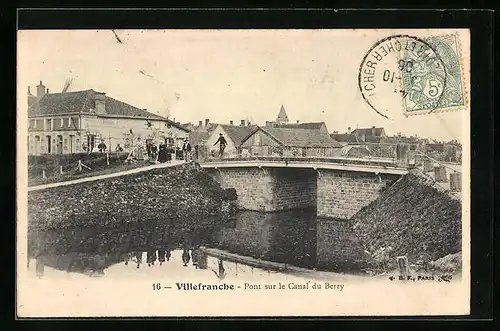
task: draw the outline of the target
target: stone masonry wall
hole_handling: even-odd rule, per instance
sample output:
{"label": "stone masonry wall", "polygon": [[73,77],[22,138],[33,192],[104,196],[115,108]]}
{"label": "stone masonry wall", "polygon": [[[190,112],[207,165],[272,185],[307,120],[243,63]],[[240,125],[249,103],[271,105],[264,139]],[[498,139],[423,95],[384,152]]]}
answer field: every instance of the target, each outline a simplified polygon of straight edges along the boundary
{"label": "stone masonry wall", "polygon": [[306,208],[316,206],[317,185],[316,172],[312,170],[292,169],[273,169],[272,176],[274,183],[274,196],[272,202],[275,210],[287,210],[295,208]]}
{"label": "stone masonry wall", "polygon": [[223,188],[235,188],[238,196],[238,205],[241,209],[267,212],[272,211],[286,210],[297,208],[313,207],[316,203],[316,174],[313,170],[290,169],[270,169],[248,168],[228,169],[212,170],[210,172]]}
{"label": "stone masonry wall", "polygon": [[223,188],[235,188],[238,197],[237,202],[240,209],[260,211],[273,211],[272,203],[274,184],[270,175],[261,169],[255,168],[246,168],[229,169],[211,170],[210,172]]}
{"label": "stone masonry wall", "polygon": [[398,177],[397,175],[389,175],[381,174],[380,177],[372,173],[364,173],[341,171],[322,170],[317,180],[317,209],[318,217],[341,219],[348,219],[361,209],[366,206],[377,198],[381,190],[395,181]]}

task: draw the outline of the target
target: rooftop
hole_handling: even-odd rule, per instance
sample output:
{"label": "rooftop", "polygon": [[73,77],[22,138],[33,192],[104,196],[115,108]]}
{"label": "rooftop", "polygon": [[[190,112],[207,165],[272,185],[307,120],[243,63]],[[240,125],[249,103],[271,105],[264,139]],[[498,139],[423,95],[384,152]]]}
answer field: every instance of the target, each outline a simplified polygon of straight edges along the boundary
{"label": "rooftop", "polygon": [[283,124],[279,124],[279,123],[272,125],[276,128],[289,128],[308,129],[314,129],[316,130],[321,129],[322,125],[327,125],[323,122],[307,122],[305,123],[299,123]]}
{"label": "rooftop", "polygon": [[254,131],[256,127],[255,125],[243,126],[242,126],[219,124],[224,130],[232,141],[236,144],[240,144],[243,140],[245,138],[249,135]]}
{"label": "rooftop", "polygon": [[281,144],[288,147],[342,147],[342,145],[333,139],[327,134],[323,134],[318,130],[307,129],[277,128],[276,127],[268,128],[257,127],[251,134],[244,138],[242,142],[245,141],[258,130],[262,130],[266,134]]}
{"label": "rooftop", "polygon": [[95,95],[100,93],[90,89],[88,90],[46,94],[28,108],[29,116],[40,115],[55,115],[73,113],[80,113],[93,114],[104,117],[108,115],[111,117],[119,117],[149,119],[154,119],[167,121],[172,125],[187,131],[188,130],[164,117],[147,111],[110,97],[105,95],[105,113],[95,113]]}

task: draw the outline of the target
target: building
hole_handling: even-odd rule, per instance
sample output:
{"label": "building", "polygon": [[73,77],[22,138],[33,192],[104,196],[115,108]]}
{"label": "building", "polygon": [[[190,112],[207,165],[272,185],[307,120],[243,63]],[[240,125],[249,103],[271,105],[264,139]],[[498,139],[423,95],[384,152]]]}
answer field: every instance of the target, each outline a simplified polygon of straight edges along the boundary
{"label": "building", "polygon": [[328,130],[325,122],[311,122],[299,123],[297,120],[297,123],[280,124],[276,123],[272,125],[268,125],[266,126],[271,126],[277,128],[305,129],[312,130],[318,130],[323,134],[328,134]]}
{"label": "building", "polygon": [[378,128],[374,126],[371,127],[373,128],[358,128],[352,131],[353,132],[347,132],[356,136],[360,142],[376,143],[380,143],[381,139],[386,137],[386,136],[384,128]]}
{"label": "building", "polygon": [[330,137],[335,140],[341,144],[345,146],[348,145],[356,145],[360,144],[360,142],[357,136],[353,134],[347,133],[335,133],[337,132],[330,134]]}
{"label": "building", "polygon": [[178,124],[168,119],[107,96],[106,93],[94,91],[93,89],[72,92],[50,93],[41,82],[37,87],[36,96],[32,95],[28,86],[28,151],[29,155],[50,154],[65,154],[89,151],[95,151],[98,144],[103,141],[110,151],[114,151],[119,143],[126,151],[126,149],[143,144],[149,139],[158,142],[164,139],[172,146],[181,146],[183,141],[188,135],[189,131]]}
{"label": "building", "polygon": [[288,128],[264,127],[256,127],[249,135],[242,140],[241,147],[242,151],[248,151],[248,154],[254,156],[273,156],[296,157],[316,156],[321,157],[336,156],[340,155],[341,151],[342,145],[331,138],[328,134],[324,134],[319,130]]}
{"label": "building", "polygon": [[366,145],[361,146],[355,145],[347,145],[343,147],[341,152],[341,156],[352,158],[361,158],[370,156],[372,154],[369,147]]}
{"label": "building", "polygon": [[287,114],[283,105],[282,104],[276,120],[276,123],[280,124],[284,124],[289,122],[289,120]]}
{"label": "building", "polygon": [[280,128],[301,129],[316,130],[320,130],[322,134],[328,134],[328,130],[325,122],[309,122],[299,123],[299,120],[295,123],[290,123],[288,116],[285,109],[282,104],[278,114],[278,115],[275,121],[266,121],[265,125],[267,128],[271,127]]}
{"label": "building", "polygon": [[247,137],[256,127],[255,125],[251,125],[246,122],[242,120],[239,126],[235,125],[231,125],[219,124],[210,132],[206,144],[210,153],[217,153],[219,149],[219,145],[214,145],[218,139],[221,133],[227,141],[227,145],[225,149],[225,155],[228,157],[235,157],[239,156],[238,149],[243,139],[243,138]]}

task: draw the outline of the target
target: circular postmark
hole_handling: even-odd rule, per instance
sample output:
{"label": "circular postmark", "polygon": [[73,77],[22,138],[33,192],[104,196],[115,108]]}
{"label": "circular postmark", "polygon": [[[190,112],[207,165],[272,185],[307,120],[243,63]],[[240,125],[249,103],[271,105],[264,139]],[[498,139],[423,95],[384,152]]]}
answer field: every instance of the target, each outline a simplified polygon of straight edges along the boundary
{"label": "circular postmark", "polygon": [[430,44],[419,38],[407,35],[393,35],[379,41],[367,52],[360,65],[358,80],[359,87],[364,99],[372,109],[382,116],[388,118],[402,112],[405,116],[413,113],[430,112],[439,107],[446,84],[446,68],[440,56]]}

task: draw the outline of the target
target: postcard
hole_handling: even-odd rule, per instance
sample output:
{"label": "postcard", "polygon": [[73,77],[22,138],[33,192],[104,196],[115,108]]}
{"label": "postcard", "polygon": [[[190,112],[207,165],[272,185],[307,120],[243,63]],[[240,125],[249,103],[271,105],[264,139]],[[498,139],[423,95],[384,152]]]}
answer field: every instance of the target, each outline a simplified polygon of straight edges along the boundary
{"label": "postcard", "polygon": [[19,30],[17,37],[17,281],[16,296],[18,317],[71,317],[404,316],[467,315],[470,311],[470,37],[468,29],[399,29],[227,30]]}

